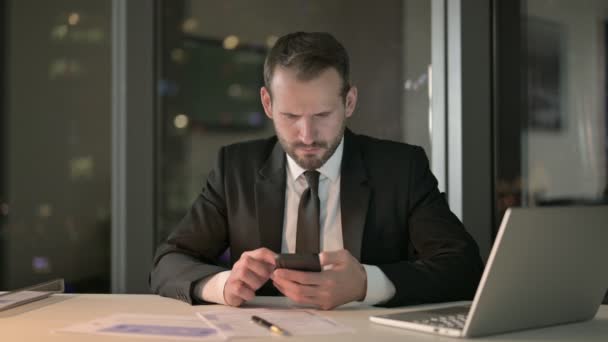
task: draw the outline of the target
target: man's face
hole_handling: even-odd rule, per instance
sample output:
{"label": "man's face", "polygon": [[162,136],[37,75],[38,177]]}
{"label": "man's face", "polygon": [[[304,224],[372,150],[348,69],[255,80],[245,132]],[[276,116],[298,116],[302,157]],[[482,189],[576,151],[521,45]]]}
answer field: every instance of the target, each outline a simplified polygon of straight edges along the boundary
{"label": "man's face", "polygon": [[340,94],[342,87],[342,81],[336,70],[332,68],[328,68],[317,77],[311,80],[305,81],[298,80],[294,71],[280,67],[276,67],[271,83],[272,99],[266,87],[261,88],[261,98],[266,114],[273,122],[278,139],[286,153],[294,159],[302,168],[310,170],[319,168],[331,157],[341,140],[344,132],[346,118],[351,116],[355,108],[357,97],[357,90],[354,86],[349,90],[345,102]]}

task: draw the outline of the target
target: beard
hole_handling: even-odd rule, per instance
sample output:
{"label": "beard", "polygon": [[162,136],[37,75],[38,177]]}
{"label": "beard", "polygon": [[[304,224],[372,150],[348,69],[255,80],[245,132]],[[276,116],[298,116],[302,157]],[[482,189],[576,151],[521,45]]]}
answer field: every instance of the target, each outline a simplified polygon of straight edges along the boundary
{"label": "beard", "polygon": [[[288,142],[279,132],[275,127],[275,132],[282,147],[287,154],[301,167],[306,170],[314,170],[319,168],[327,162],[335,152],[341,141],[345,130],[346,124],[343,122],[337,135],[328,141],[314,141],[310,144],[305,144],[297,141],[292,143]],[[320,149],[321,153],[320,155],[312,154],[299,155],[295,152],[300,148],[316,148]]]}

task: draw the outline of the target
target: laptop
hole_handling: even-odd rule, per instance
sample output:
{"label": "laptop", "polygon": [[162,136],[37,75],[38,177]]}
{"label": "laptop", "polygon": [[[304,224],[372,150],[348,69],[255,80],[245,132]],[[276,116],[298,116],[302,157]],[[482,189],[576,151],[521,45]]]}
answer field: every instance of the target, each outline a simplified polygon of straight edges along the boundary
{"label": "laptop", "polygon": [[592,319],[596,314],[608,287],[608,273],[606,269],[608,258],[608,206],[568,207],[511,208],[506,211],[475,296],[470,305],[447,306],[434,309],[423,309],[369,317],[372,322],[391,326],[456,337],[475,337],[588,320]]}

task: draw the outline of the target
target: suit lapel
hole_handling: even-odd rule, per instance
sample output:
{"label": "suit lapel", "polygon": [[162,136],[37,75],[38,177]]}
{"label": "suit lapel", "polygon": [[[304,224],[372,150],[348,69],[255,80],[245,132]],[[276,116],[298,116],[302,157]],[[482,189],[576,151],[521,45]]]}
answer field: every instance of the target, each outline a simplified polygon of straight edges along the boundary
{"label": "suit lapel", "polygon": [[277,253],[281,253],[281,245],[284,215],[285,197],[285,153],[277,141],[270,156],[264,165],[259,171],[257,180],[255,186],[255,195],[256,207],[260,238],[261,245],[268,248]]}
{"label": "suit lapel", "polygon": [[341,169],[340,200],[341,206],[342,228],[343,240],[344,248],[350,252],[357,260],[361,260],[361,250],[363,235],[371,191],[367,181],[368,177],[366,171],[356,139],[355,135],[348,130],[345,130],[344,151]]}

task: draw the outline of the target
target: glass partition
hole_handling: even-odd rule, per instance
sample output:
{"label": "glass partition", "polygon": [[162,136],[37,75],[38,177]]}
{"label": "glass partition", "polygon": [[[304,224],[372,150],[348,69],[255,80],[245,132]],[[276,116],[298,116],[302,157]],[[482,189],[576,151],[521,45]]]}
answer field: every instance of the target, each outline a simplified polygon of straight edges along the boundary
{"label": "glass partition", "polygon": [[2,55],[0,69],[2,87],[0,91],[0,258],[0,290],[18,288],[56,278],[65,278],[66,292],[108,292],[110,288],[110,149],[111,100],[110,95],[111,67],[111,1],[41,0],[0,0],[2,8],[0,50]]}
{"label": "glass partition", "polygon": [[504,88],[500,96],[506,97],[515,92],[516,85],[521,89],[519,102],[509,111],[504,110],[499,112],[497,132],[496,226],[508,206],[592,205],[608,203],[608,2],[591,0],[584,4],[563,0],[520,1],[517,16],[511,22],[513,32],[519,32],[518,37],[502,44],[514,44],[512,51],[520,51],[520,55],[511,59],[505,54],[499,55],[503,65],[510,65],[515,74],[519,75],[519,84],[515,83],[513,87]]}

